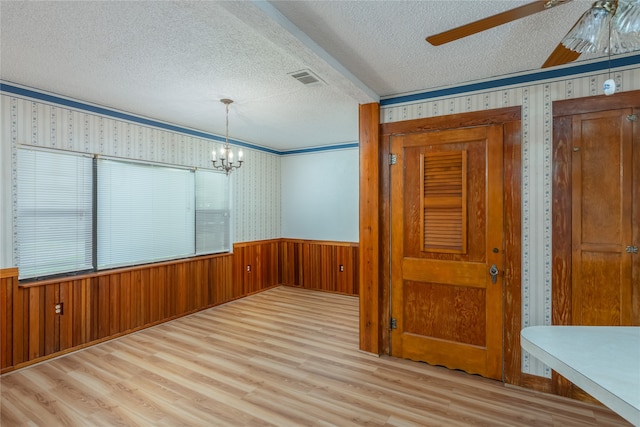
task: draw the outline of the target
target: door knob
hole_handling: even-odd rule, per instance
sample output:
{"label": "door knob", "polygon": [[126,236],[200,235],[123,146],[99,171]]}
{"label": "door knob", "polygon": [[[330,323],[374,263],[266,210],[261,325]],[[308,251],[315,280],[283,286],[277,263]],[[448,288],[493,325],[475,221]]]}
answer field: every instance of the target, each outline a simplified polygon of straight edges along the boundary
{"label": "door knob", "polygon": [[490,276],[491,274],[491,279],[494,284],[497,282],[497,277],[499,273],[499,271],[496,265],[494,264],[490,267],[489,272]]}

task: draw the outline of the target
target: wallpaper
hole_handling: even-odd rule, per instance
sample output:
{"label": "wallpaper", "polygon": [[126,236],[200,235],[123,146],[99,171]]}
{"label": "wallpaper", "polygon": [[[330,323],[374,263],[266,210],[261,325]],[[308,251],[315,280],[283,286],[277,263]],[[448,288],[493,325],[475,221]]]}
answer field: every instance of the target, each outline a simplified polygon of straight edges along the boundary
{"label": "wallpaper", "polygon": [[[551,325],[551,303],[551,249],[552,219],[551,204],[552,172],[551,168],[552,144],[552,101],[598,95],[602,94],[603,82],[610,77],[607,71],[588,75],[574,76],[526,85],[462,94],[458,96],[436,98],[381,107],[381,123],[385,123],[451,114],[513,106],[522,106],[522,299],[522,326]],[[640,90],[640,68],[636,67],[611,71],[611,77],[616,81],[617,91]],[[523,351],[522,372],[542,376],[551,377],[551,370]]]}
{"label": "wallpaper", "polygon": [[[16,160],[16,147],[23,145],[94,154],[200,168],[210,168],[211,151],[219,142],[104,116],[53,104],[2,94],[0,108],[1,142],[0,175],[2,179],[2,190],[0,194],[1,243],[0,268],[15,266],[15,234],[13,228],[16,212],[15,188]],[[231,174],[233,241],[238,242],[280,237],[280,156],[266,152],[244,148],[245,162],[241,169]]]}
{"label": "wallpaper", "polygon": [[231,174],[231,181],[233,221],[233,229],[232,242],[243,242],[276,238],[281,237],[280,221],[281,204],[280,175],[280,156],[254,150],[244,149],[245,163],[241,168]]}

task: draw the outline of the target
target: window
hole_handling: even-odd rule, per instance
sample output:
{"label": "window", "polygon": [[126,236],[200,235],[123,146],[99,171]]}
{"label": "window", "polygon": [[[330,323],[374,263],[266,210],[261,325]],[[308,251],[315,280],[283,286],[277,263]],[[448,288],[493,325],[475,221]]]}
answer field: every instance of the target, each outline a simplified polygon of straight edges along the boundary
{"label": "window", "polygon": [[104,158],[93,159],[89,157],[52,151],[24,149],[20,148],[18,159],[18,246],[20,279],[37,278],[59,274],[105,269],[181,258],[195,255],[230,251],[230,234],[229,181],[225,174],[141,162]]}
{"label": "window", "polygon": [[230,251],[230,210],[228,177],[224,174],[198,170],[195,175],[196,181],[196,253],[200,254]]}
{"label": "window", "polygon": [[92,238],[92,159],[81,155],[26,149],[19,149],[17,160],[18,173],[17,188],[17,225],[19,272],[20,279],[88,270],[93,269],[92,254],[93,243]]}
{"label": "window", "polygon": [[172,259],[194,255],[195,218],[194,209],[194,174],[192,170],[174,168],[148,164],[104,159],[100,158],[97,163],[97,268],[102,269]]}

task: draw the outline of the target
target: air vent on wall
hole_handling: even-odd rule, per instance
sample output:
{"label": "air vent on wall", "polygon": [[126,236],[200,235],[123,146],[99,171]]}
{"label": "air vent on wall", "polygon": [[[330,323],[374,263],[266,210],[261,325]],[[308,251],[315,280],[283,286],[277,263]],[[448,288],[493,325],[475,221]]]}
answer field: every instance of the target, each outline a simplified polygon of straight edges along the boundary
{"label": "air vent on wall", "polygon": [[326,84],[321,78],[308,69],[298,71],[288,74],[295,78],[303,84],[307,86],[318,86]]}

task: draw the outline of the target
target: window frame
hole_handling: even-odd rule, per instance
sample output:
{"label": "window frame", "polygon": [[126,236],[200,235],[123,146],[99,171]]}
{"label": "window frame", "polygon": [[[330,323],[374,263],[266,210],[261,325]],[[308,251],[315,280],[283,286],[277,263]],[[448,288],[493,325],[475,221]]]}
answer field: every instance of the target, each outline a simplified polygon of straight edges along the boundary
{"label": "window frame", "polygon": [[[91,200],[90,226],[91,232],[91,267],[82,269],[63,271],[52,271],[34,276],[19,277],[19,281],[37,281],[51,278],[91,273],[117,268],[123,268],[206,255],[231,252],[232,221],[231,184],[229,177],[222,173],[211,169],[191,167],[157,162],[100,155],[26,145],[20,145],[16,150],[37,151],[88,158],[92,161],[91,168]],[[140,260],[114,265],[100,266],[98,262],[99,258],[98,250],[100,243],[98,230],[100,226],[98,200],[100,195],[98,187],[103,183],[98,178],[100,161],[114,162],[153,167],[164,168],[171,170],[188,171],[193,174],[191,193],[193,195],[191,203],[192,249],[189,253],[174,255],[160,259],[146,260]],[[198,183],[196,177],[202,173],[215,174],[214,182],[223,183],[224,187],[217,193],[223,193],[224,197],[216,202],[222,203],[222,209],[198,209]],[[214,230],[198,227],[198,215],[204,214],[217,215],[217,220],[223,225]],[[203,239],[209,239],[216,235],[210,233],[222,233],[218,240],[224,243],[204,249],[198,247],[198,239],[208,232],[209,236]],[[17,214],[14,218],[14,226],[18,231],[16,255],[18,267],[20,272],[20,248],[21,240],[19,236],[21,215],[19,209],[16,209]],[[20,183],[20,177],[24,172],[18,167],[16,182]],[[16,184],[16,199],[20,198],[21,191]],[[207,195],[211,189],[199,190]]]}

